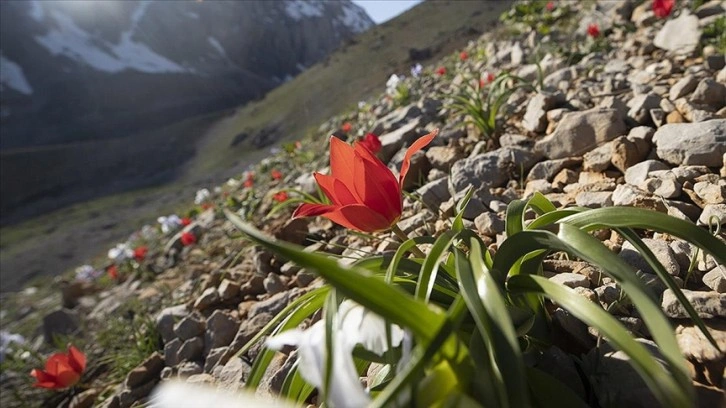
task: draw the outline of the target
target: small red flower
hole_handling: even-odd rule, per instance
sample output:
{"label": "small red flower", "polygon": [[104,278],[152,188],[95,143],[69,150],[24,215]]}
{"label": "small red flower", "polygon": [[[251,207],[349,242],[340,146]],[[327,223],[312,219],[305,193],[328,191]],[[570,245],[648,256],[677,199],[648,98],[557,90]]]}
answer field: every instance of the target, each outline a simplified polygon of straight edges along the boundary
{"label": "small red flower", "polygon": [[302,143],[300,141],[296,141],[295,144],[295,148],[299,150],[300,149],[302,148]]}
{"label": "small red flower", "polygon": [[271,172],[271,176],[273,179],[274,180],[279,180],[283,178],[283,174],[279,171],[275,169],[274,168]]}
{"label": "small red flower", "polygon": [[652,5],[652,9],[655,15],[659,18],[664,18],[668,17],[671,13],[675,4],[675,0],[653,0]]}
{"label": "small red flower", "polygon": [[139,246],[134,249],[134,259],[138,262],[142,262],[145,258],[148,252],[148,250],[147,246]]}
{"label": "small red flower", "polygon": [[494,73],[488,72],[484,72],[482,78],[480,78],[479,83],[480,88],[482,88],[488,84],[494,81],[495,77]]}
{"label": "small red flower", "polygon": [[196,243],[196,237],[193,233],[189,232],[183,232],[181,236],[181,242],[183,246],[189,246],[195,243]]}
{"label": "small red flower", "polygon": [[446,68],[442,66],[437,69],[436,72],[439,76],[442,76],[446,74]]}
{"label": "small red flower", "polygon": [[313,216],[322,216],[346,228],[366,232],[372,232],[390,229],[400,218],[402,210],[402,186],[409,169],[411,157],[430,142],[437,135],[438,129],[417,139],[407,150],[403,159],[399,176],[397,178],[390,169],[359,142],[352,147],[334,136],[330,139],[330,175],[314,174],[317,182],[324,193],[330,200],[332,204],[319,204],[305,203],[299,206],[293,214],[293,218]]}
{"label": "small red flower", "polygon": [[553,1],[548,1],[545,7],[547,11],[553,11],[555,7],[555,5]]}
{"label": "small red flower", "polygon": [[277,201],[278,202],[282,202],[287,201],[288,197],[288,195],[286,191],[281,191],[273,195],[273,199]]}
{"label": "small red flower", "polygon": [[181,222],[182,226],[186,226],[190,225],[192,221],[191,218],[187,217],[185,217],[181,219]]}
{"label": "small red flower", "polygon": [[599,25],[596,23],[592,23],[588,25],[587,29],[587,33],[590,37],[594,38],[599,37],[601,33],[600,32]]}
{"label": "small red flower", "polygon": [[368,149],[371,153],[376,154],[381,150],[382,145],[380,139],[375,134],[371,133],[367,133],[364,138],[360,143],[362,145]]}
{"label": "small red flower", "polygon": [[114,280],[118,279],[118,269],[116,265],[115,264],[111,264],[106,270],[109,277]]}
{"label": "small red flower", "polygon": [[210,203],[204,203],[200,205],[203,210],[206,210],[214,207],[214,205]]}
{"label": "small red flower", "polygon": [[345,133],[349,133],[352,129],[352,126],[350,122],[346,122],[341,126],[341,130]]}
{"label": "small red flower", "polygon": [[80,379],[86,367],[86,356],[71,344],[68,349],[67,353],[56,353],[49,357],[46,362],[44,370],[34,369],[30,373],[36,380],[34,387],[53,389],[62,389],[67,388],[77,383]]}
{"label": "small red flower", "polygon": [[469,57],[467,52],[466,51],[462,51],[459,55],[461,61],[466,61],[468,58]]}
{"label": "small red flower", "polygon": [[247,188],[252,188],[254,184],[254,172],[248,172],[247,175],[245,182],[243,184],[244,187]]}

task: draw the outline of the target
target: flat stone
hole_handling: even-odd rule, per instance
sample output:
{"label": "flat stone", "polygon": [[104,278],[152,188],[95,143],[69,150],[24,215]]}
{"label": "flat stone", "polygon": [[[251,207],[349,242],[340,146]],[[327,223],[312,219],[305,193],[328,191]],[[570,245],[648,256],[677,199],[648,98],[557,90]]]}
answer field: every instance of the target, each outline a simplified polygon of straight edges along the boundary
{"label": "flat stone", "polygon": [[604,171],[610,167],[613,154],[613,142],[608,142],[584,154],[583,159],[583,170],[593,172],[599,172]]}
{"label": "flat stone", "polygon": [[[693,291],[682,289],[682,291],[697,313],[702,319],[722,318],[726,317],[726,294],[722,294],[715,292],[707,292]],[[674,318],[690,318],[685,310],[670,289],[664,290],[662,301],[662,308],[667,316]]]}
{"label": "flat stone", "polygon": [[425,184],[416,190],[416,192],[427,207],[432,210],[438,210],[442,203],[447,201],[452,196],[448,188],[448,178],[441,178]]}
{"label": "flat stone", "polygon": [[211,287],[204,290],[204,291],[196,300],[194,304],[194,309],[201,311],[219,303],[220,299],[218,291],[215,287]]}
{"label": "flat stone", "polygon": [[474,222],[478,232],[483,235],[491,236],[495,236],[503,232],[505,225],[503,220],[497,215],[493,213],[488,212],[484,212],[477,216],[474,220]]}
{"label": "flat stone", "polygon": [[647,160],[630,167],[624,173],[626,183],[634,186],[638,186],[647,179],[650,172],[661,170],[670,170],[670,166],[657,160]]}
{"label": "flat stone", "polygon": [[451,170],[450,185],[451,190],[457,192],[463,191],[470,185],[477,187],[485,186],[496,187],[500,186],[510,179],[510,174],[525,174],[538,161],[539,156],[530,150],[511,147],[503,147],[493,151],[476,155],[455,163]]}
{"label": "flat stone", "polygon": [[429,162],[433,168],[448,172],[453,164],[464,157],[463,152],[457,148],[449,146],[433,146],[428,149],[425,154]]}
{"label": "flat stone", "polygon": [[531,132],[542,133],[547,127],[547,120],[546,115],[547,111],[552,109],[565,102],[565,95],[561,93],[554,93],[540,92],[530,99],[528,103],[524,117],[522,121],[522,126],[527,130]]}
{"label": "flat stone", "polygon": [[650,93],[636,96],[628,103],[629,108],[628,117],[643,125],[651,122],[650,111],[652,109],[659,108],[661,100],[660,96],[654,93]]}
{"label": "flat stone", "polygon": [[577,206],[592,208],[608,207],[613,205],[612,197],[614,192],[606,191],[584,191],[577,194],[575,199]]}
{"label": "flat stone", "polygon": [[175,366],[178,362],[177,357],[180,347],[181,349],[182,342],[178,338],[174,338],[174,339],[164,344],[164,357],[165,363],[169,366]]}
{"label": "flat stone", "polygon": [[218,288],[219,295],[222,301],[230,300],[237,296],[240,290],[240,284],[229,279],[223,279]]}
{"label": "flat stone", "polygon": [[694,123],[668,124],[658,129],[653,137],[653,141],[656,146],[657,155],[667,162],[678,165],[701,165],[711,167],[719,167],[722,163],[722,157],[726,152],[726,119],[719,119],[704,122]]}
{"label": "flat stone", "polygon": [[716,110],[721,108],[726,105],[726,86],[718,82],[711,78],[703,78],[700,82],[691,96],[691,101],[694,103],[707,105]]}
{"label": "flat stone", "polygon": [[285,285],[277,274],[271,272],[266,277],[263,282],[265,289],[268,293],[273,294],[279,293],[285,290]]}
{"label": "flat stone", "polygon": [[675,331],[676,339],[683,354],[687,359],[700,362],[721,361],[726,357],[726,322],[715,319],[703,321],[708,331],[714,339],[722,351],[717,350],[703,334],[700,329],[692,323],[681,323],[675,326]]}
{"label": "flat stone", "polygon": [[248,318],[252,318],[258,314],[265,313],[269,313],[274,315],[280,312],[288,303],[290,299],[290,291],[284,291],[276,294],[267,299],[256,303],[249,309]]}
{"label": "flat stone", "polygon": [[217,310],[206,320],[207,331],[205,335],[205,349],[211,349],[226,346],[230,344],[239,329],[240,323],[237,319],[221,310]]}
{"label": "flat stone", "polygon": [[[653,253],[669,274],[673,276],[678,276],[680,272],[680,266],[673,251],[667,242],[662,240],[649,238],[642,238],[644,243]],[[655,272],[652,268],[632,245],[627,241],[623,243],[619,256],[630,265],[646,273],[654,274]]]}
{"label": "flat stone", "polygon": [[698,219],[698,225],[709,225],[712,221],[717,224],[719,219],[721,226],[726,225],[726,204],[707,204],[703,209],[703,211]]}
{"label": "flat stone", "polygon": [[166,364],[160,353],[155,352],[145,360],[138,366],[129,372],[125,380],[125,386],[128,388],[135,388],[145,383],[159,378],[159,374]]}
{"label": "flat stone", "polygon": [[204,347],[204,341],[202,337],[196,337],[185,341],[181,346],[177,354],[177,361],[181,362],[188,361],[193,361],[197,360],[201,358]]}
{"label": "flat stone", "polygon": [[177,323],[174,327],[174,331],[177,337],[182,341],[201,335],[205,329],[205,325],[203,321],[192,315],[190,315],[185,317]]}
{"label": "flat stone", "polygon": [[619,111],[612,109],[596,109],[580,112],[573,112],[566,114],[557,126],[554,132],[536,143],[535,148],[549,159],[556,159],[580,155],[595,147],[613,139],[618,136],[626,134],[627,130],[624,120]]}
{"label": "flat stone", "polygon": [[716,183],[709,181],[704,181],[696,182],[693,186],[694,193],[706,204],[722,204],[726,203],[726,181],[720,180]]}
{"label": "flat stone", "polygon": [[551,281],[572,288],[580,287],[585,288],[589,288],[590,284],[589,279],[585,276],[579,274],[573,273],[560,273],[548,279]]}
{"label": "flat stone", "polygon": [[722,266],[718,266],[713,269],[705,274],[702,279],[703,283],[710,288],[715,291],[721,294],[726,293],[726,267]]}
{"label": "flat stone", "polygon": [[690,75],[685,75],[677,82],[672,86],[669,92],[669,99],[674,101],[689,94],[695,90],[698,84],[698,80],[694,77]]}
{"label": "flat stone", "polygon": [[678,17],[667,20],[661,29],[656,35],[653,44],[657,47],[674,53],[684,55],[690,55],[697,49],[701,36],[701,31],[699,24],[698,17],[694,16],[684,9]]}
{"label": "flat stone", "polygon": [[527,177],[528,180],[544,180],[551,181],[562,169],[575,167],[582,163],[582,159],[578,158],[562,158],[564,159],[548,160],[542,161],[534,165],[530,171]]}

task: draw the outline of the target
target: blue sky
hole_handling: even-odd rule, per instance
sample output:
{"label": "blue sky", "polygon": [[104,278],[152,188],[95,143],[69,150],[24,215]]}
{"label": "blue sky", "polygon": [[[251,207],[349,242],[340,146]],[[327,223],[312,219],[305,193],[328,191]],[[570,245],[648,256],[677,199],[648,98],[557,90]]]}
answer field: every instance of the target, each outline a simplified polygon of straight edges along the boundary
{"label": "blue sky", "polygon": [[353,0],[354,3],[364,8],[371,18],[378,24],[386,21],[398,15],[421,2],[421,0]]}

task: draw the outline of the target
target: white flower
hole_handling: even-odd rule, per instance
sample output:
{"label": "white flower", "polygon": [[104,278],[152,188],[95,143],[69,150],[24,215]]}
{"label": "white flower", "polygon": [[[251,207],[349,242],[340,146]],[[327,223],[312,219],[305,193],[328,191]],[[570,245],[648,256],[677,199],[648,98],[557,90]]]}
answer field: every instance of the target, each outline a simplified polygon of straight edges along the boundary
{"label": "white flower", "polygon": [[215,188],[214,186],[214,193],[216,194],[220,194],[222,192],[222,188],[220,186],[216,186]]}
{"label": "white flower", "polygon": [[121,263],[126,260],[132,258],[134,254],[134,252],[130,247],[128,243],[120,243],[115,246],[117,247],[111,248],[108,252],[108,258],[110,259],[115,263]]}
{"label": "white flower", "polygon": [[230,178],[226,183],[228,187],[237,187],[240,185],[240,181],[234,178]]}
{"label": "white flower", "polygon": [[157,220],[161,227],[162,233],[167,234],[179,228],[182,224],[181,218],[174,214],[171,215],[159,217]]}
{"label": "white flower", "polygon": [[209,190],[205,188],[201,189],[196,192],[195,200],[195,204],[199,205],[203,203],[208,200],[211,196],[211,194]]}
{"label": "white flower", "polygon": [[[332,406],[339,408],[366,406],[370,402],[370,398],[361,384],[352,357],[353,348],[359,344],[368,350],[380,355],[388,351],[388,345],[385,320],[350,300],[345,300],[340,306],[334,320],[335,331],[331,334],[333,343],[332,370],[330,388],[324,392]],[[312,385],[322,390],[325,370],[325,321],[319,321],[305,331],[295,329],[284,332],[267,340],[267,346],[273,349],[280,349],[285,345],[296,345],[298,349],[298,367],[303,378]],[[401,344],[404,334],[400,327],[391,325],[391,345],[395,347]]]}
{"label": "white flower", "polygon": [[5,356],[10,350],[12,342],[21,345],[25,343],[25,339],[22,335],[14,334],[4,330],[0,331],[0,362],[4,361]]}
{"label": "white flower", "polygon": [[393,95],[397,92],[397,88],[402,78],[395,74],[392,74],[389,78],[387,82],[386,81],[387,92],[389,95]]}
{"label": "white flower", "polygon": [[76,274],[75,277],[76,280],[85,281],[91,281],[96,279],[102,275],[104,271],[96,270],[92,265],[83,265],[75,269]]}
{"label": "white flower", "polygon": [[266,408],[294,408],[294,405],[281,399],[264,399],[256,396],[251,392],[239,391],[235,392],[219,389],[215,386],[192,384],[181,381],[173,380],[171,381],[163,381],[154,391],[150,399],[149,408],[193,408],[204,407],[227,408],[243,408],[247,407]]}
{"label": "white flower", "polygon": [[368,104],[364,101],[359,101],[358,104],[358,109],[364,109],[367,105]]}
{"label": "white flower", "polygon": [[156,229],[153,227],[149,225],[144,225],[140,231],[140,234],[142,238],[146,240],[150,240],[156,237],[158,233]]}
{"label": "white flower", "polygon": [[411,75],[416,78],[418,78],[421,74],[423,70],[423,66],[419,63],[415,64],[417,65],[411,67]]}

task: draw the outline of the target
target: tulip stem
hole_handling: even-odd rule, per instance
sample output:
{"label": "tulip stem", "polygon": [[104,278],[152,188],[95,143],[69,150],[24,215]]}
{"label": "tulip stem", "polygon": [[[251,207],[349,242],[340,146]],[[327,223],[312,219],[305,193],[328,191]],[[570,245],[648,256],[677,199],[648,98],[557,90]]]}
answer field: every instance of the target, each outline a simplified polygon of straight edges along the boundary
{"label": "tulip stem", "polygon": [[[396,235],[396,236],[404,242],[410,239],[410,237],[403,231],[399,228],[397,224],[394,224],[391,229]],[[427,256],[414,244],[412,248],[411,247],[411,252],[418,257],[423,258]]]}

